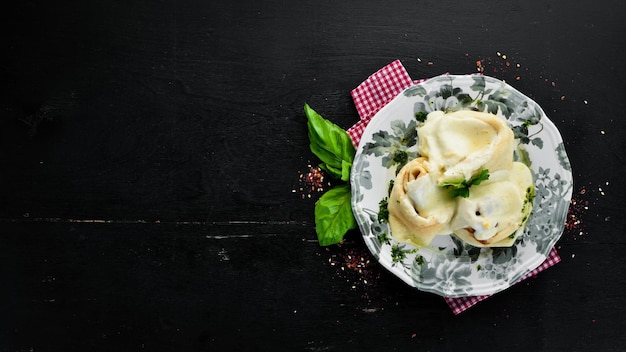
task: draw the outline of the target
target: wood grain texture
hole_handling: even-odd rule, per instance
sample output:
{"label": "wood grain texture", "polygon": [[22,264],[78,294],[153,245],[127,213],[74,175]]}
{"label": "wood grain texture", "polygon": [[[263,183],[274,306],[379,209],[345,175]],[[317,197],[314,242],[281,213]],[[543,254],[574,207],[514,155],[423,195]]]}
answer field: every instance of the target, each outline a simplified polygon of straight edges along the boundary
{"label": "wood grain texture", "polygon": [[[356,1],[103,1],[67,1],[56,3],[37,1],[18,2],[2,14],[4,52],[0,60],[0,278],[5,289],[0,291],[0,351],[141,350],[217,351],[226,350],[329,351],[352,350],[447,350],[495,348],[516,351],[621,351],[626,349],[624,283],[624,189],[619,181],[624,173],[623,62],[624,40],[623,3],[611,1],[495,3],[420,0],[383,3]],[[479,61],[487,74],[505,80],[538,102],[561,131],[574,172],[575,187],[570,222],[557,247],[564,261],[534,278],[505,291],[454,317],[442,298],[411,289],[380,267],[369,254],[357,230],[349,233],[344,244],[323,249],[316,242],[312,207],[321,193],[302,190],[299,176],[318,162],[309,150],[303,106],[305,102],[344,129],[359,120],[349,92],[372,73],[398,58],[414,79],[442,74],[476,72]]]}

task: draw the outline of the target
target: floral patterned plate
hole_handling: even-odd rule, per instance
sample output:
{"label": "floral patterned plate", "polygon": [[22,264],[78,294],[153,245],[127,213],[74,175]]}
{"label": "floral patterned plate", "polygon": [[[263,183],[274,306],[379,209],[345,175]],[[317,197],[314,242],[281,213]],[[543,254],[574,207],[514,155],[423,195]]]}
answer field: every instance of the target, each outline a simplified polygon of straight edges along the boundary
{"label": "floral patterned plate", "polygon": [[[456,75],[442,75],[409,87],[378,112],[365,129],[357,150],[351,173],[352,208],[368,248],[383,266],[408,284],[421,290],[449,297],[488,295],[506,289],[543,262],[563,232],[573,187],[571,168],[561,137],[555,126],[536,103],[504,82],[487,76]],[[438,236],[429,247],[417,247],[397,242],[392,237],[383,214],[389,191],[390,182],[403,164],[420,155],[417,148],[416,117],[435,110],[452,111],[462,109],[471,109],[499,113],[507,119],[519,143],[513,158],[528,163],[534,175],[535,187],[534,208],[525,230],[511,248],[478,248],[464,243],[453,234]]]}

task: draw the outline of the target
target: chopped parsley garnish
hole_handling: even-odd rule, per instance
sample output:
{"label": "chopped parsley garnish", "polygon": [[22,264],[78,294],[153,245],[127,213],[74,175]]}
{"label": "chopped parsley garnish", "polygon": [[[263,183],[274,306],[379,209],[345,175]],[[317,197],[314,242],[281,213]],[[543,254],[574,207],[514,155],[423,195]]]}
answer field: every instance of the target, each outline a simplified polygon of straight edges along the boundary
{"label": "chopped parsley garnish", "polygon": [[387,232],[381,232],[377,237],[380,242],[383,243],[389,244],[390,242],[390,238]]}
{"label": "chopped parsley garnish", "polygon": [[387,222],[388,222],[389,215],[388,204],[388,198],[384,198],[379,202],[379,206],[378,221],[382,223]]}
{"label": "chopped parsley garnish", "polygon": [[[417,252],[418,250],[417,248],[409,249],[404,249],[405,245],[394,244],[391,248],[391,255],[393,264],[403,262],[408,254],[412,254]],[[423,257],[422,259],[422,263],[417,263],[419,264],[423,264]]]}
{"label": "chopped parsley garnish", "polygon": [[391,253],[392,261],[395,263],[401,262],[406,258],[406,254],[402,247],[396,244],[391,247]]}
{"label": "chopped parsley garnish", "polygon": [[405,151],[401,150],[397,150],[394,154],[392,159],[393,161],[402,165],[406,164],[406,163],[408,160],[408,153]]}
{"label": "chopped parsley garnish", "polygon": [[427,120],[428,113],[427,113],[424,111],[419,111],[415,113],[415,119],[419,122],[425,122],[426,118]]}
{"label": "chopped parsley garnish", "polygon": [[425,262],[424,257],[420,255],[418,255],[415,257],[415,261],[417,265],[423,265]]}

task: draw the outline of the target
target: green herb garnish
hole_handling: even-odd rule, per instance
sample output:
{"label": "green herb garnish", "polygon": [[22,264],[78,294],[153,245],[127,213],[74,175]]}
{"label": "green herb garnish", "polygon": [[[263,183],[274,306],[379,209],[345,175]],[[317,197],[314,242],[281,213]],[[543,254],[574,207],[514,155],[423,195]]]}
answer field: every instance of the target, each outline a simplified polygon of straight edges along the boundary
{"label": "green herb garnish", "polygon": [[419,248],[407,249],[409,250],[405,249],[405,245],[395,244],[391,246],[391,255],[393,264],[391,265],[394,265],[398,263],[402,263],[406,258],[408,254],[412,254],[417,252]]}
{"label": "green herb garnish", "polygon": [[[308,134],[311,150],[322,162],[318,165],[332,177],[345,182],[349,181],[350,173],[355,152],[350,136],[340,127],[325,119],[306,104],[304,108],[307,119]],[[349,230],[356,228],[357,224],[351,209],[351,192],[349,184],[340,183],[322,195],[315,205],[315,222],[318,241],[321,246],[326,246],[339,243]]]}
{"label": "green herb garnish", "polygon": [[392,160],[397,163],[401,165],[403,165],[407,163],[408,159],[408,153],[405,151],[401,150],[397,150],[393,155],[393,156]]}
{"label": "green herb garnish", "polygon": [[402,246],[395,244],[391,246],[391,253],[392,261],[395,263],[402,262],[406,257],[406,252],[404,251]]}
{"label": "green herb garnish", "polygon": [[383,198],[379,203],[379,212],[377,218],[380,223],[388,222],[389,217],[388,202],[388,198]]}
{"label": "green herb garnish", "polygon": [[391,195],[391,193],[395,183],[395,179],[392,178],[389,182],[388,187],[388,195]]}
{"label": "green herb garnish", "polygon": [[427,120],[428,113],[427,113],[424,111],[419,111],[415,113],[415,119],[419,122],[425,122],[426,118]]}
{"label": "green herb garnish", "polygon": [[415,258],[415,262],[416,264],[421,266],[422,265],[425,263],[425,260],[423,256],[419,255],[418,254]]}
{"label": "green herb garnish", "polygon": [[382,232],[377,236],[378,240],[382,243],[390,244],[390,238],[387,232]]}
{"label": "green herb garnish", "polygon": [[450,196],[454,198],[459,196],[465,198],[469,197],[469,189],[471,186],[478,185],[484,181],[489,180],[489,170],[483,168],[478,175],[474,176],[469,180],[464,180],[457,182],[445,182],[440,185],[447,189]]}

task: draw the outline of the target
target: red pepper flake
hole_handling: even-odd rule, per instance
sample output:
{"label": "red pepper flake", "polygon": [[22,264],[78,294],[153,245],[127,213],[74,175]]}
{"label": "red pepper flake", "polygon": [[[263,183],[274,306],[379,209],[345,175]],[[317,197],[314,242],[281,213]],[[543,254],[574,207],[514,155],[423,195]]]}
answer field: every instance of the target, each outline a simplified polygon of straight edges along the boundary
{"label": "red pepper flake", "polygon": [[334,252],[327,261],[332,267],[336,267],[336,273],[341,279],[345,280],[347,284],[351,289],[360,293],[362,298],[369,303],[371,302],[370,295],[371,289],[376,287],[381,274],[375,267],[377,263],[366,248],[356,246],[353,248],[348,248],[349,244],[344,244],[328,248],[327,251]]}
{"label": "red pepper flake", "polygon": [[476,63],[476,67],[478,72],[484,72],[483,60],[477,60]]}
{"label": "red pepper flake", "polygon": [[313,193],[324,192],[326,186],[331,186],[330,182],[326,182],[325,179],[326,179],[324,171],[318,167],[314,167],[308,164],[308,170],[304,171],[305,172],[300,171],[298,172],[299,176],[299,185],[297,190],[293,188],[292,193],[300,192],[302,199],[311,198]]}
{"label": "red pepper flake", "polygon": [[592,189],[582,186],[578,192],[574,193],[570,202],[570,207],[569,207],[565,225],[565,232],[573,237],[575,241],[578,237],[586,234],[586,229],[583,223],[582,217],[584,213],[588,211],[591,203],[586,199]]}

